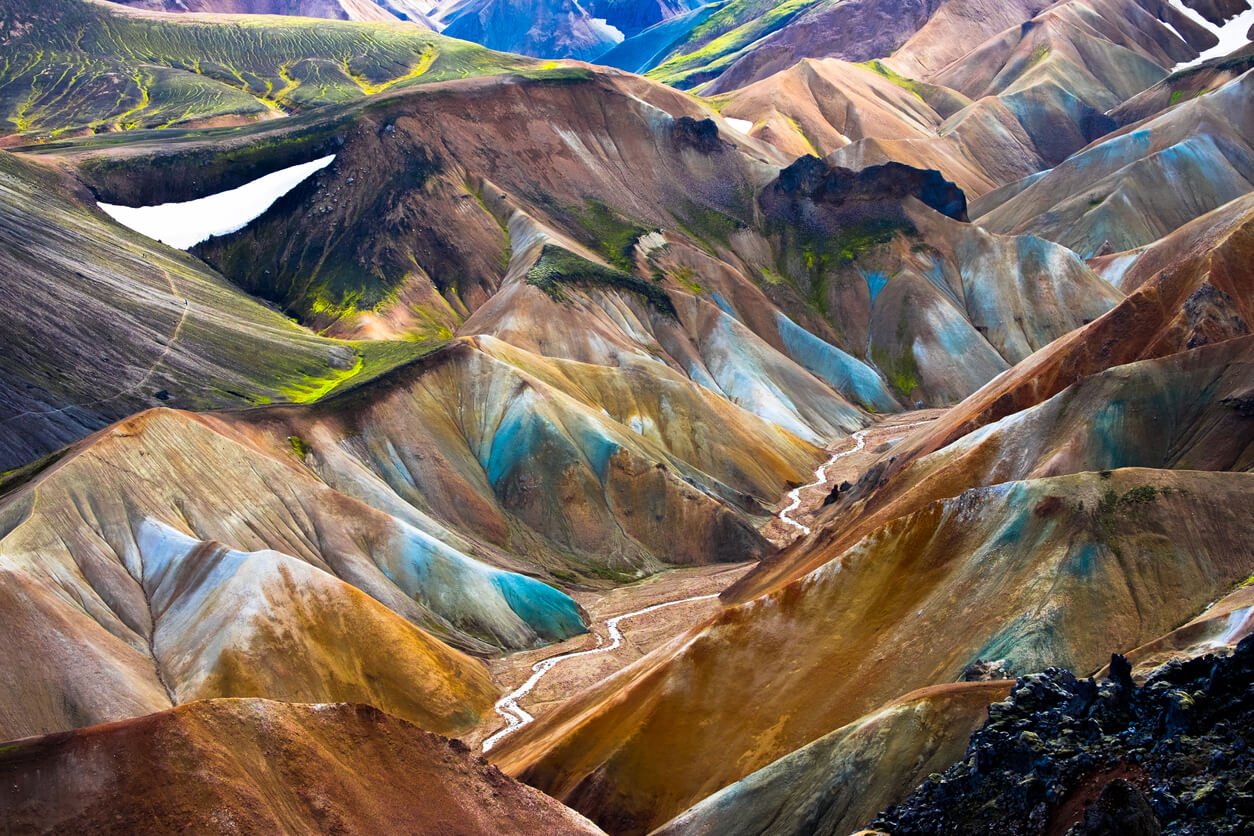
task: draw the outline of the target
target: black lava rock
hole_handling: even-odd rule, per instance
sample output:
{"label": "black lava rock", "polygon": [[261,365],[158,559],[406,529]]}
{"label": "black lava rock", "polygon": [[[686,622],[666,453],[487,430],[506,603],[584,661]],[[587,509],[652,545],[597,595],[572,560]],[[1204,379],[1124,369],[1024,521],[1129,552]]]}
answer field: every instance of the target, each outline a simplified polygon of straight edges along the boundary
{"label": "black lava rock", "polygon": [[901,836],[916,834],[1020,834],[1067,833],[1071,836],[1254,834],[1254,637],[1249,637],[1229,656],[1209,655],[1162,666],[1138,689],[1125,658],[1113,656],[1110,678],[1099,683],[1056,668],[1019,678],[1007,700],[990,706],[988,722],[973,735],[964,760],[925,783],[901,803],[881,813],[868,827]]}

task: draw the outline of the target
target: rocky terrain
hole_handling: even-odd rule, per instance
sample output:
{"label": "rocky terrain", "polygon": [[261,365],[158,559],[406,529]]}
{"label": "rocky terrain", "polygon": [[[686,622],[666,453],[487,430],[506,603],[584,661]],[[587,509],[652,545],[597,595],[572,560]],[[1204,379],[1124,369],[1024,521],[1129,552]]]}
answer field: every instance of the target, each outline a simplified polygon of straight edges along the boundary
{"label": "rocky terrain", "polygon": [[711,2],[341,0],[326,2],[0,0],[0,654],[0,818],[16,832],[501,832],[717,834],[1243,832],[1249,824],[1246,747],[1254,577],[1254,160],[1248,0],[719,0]]}
{"label": "rocky terrain", "polygon": [[963,761],[926,781],[913,795],[888,810],[870,825],[897,834],[961,832],[978,833],[1243,833],[1254,824],[1253,763],[1247,731],[1254,683],[1254,639],[1245,639],[1230,656],[1208,655],[1167,664],[1138,686],[1131,677],[1131,665],[1120,655],[1112,657],[1109,680],[1078,679],[1068,671],[1052,669],[1017,680],[1007,700],[989,706],[989,721],[973,735]]}

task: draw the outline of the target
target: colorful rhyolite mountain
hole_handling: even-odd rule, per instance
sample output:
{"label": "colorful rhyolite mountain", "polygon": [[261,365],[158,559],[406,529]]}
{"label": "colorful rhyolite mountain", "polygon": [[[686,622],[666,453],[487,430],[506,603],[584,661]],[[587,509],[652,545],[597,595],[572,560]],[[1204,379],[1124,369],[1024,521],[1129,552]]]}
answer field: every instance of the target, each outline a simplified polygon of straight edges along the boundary
{"label": "colorful rhyolite mountain", "polygon": [[[0,740],[0,818],[16,830],[659,833],[849,833],[869,825],[907,832],[1150,828],[1242,832],[1248,811],[1244,725],[1250,648],[1221,661],[1250,631],[1254,564],[1254,160],[1247,0],[874,0],[638,2],[105,2],[0,0],[0,366]],[[130,211],[215,223],[171,248],[124,226]],[[494,52],[446,34],[550,58],[598,57],[634,72]],[[295,167],[304,173],[255,207],[240,198]],[[467,750],[501,729],[505,712],[517,728],[493,741],[490,764]],[[548,677],[524,702],[496,704],[535,673]],[[240,206],[235,223],[204,207]]]}

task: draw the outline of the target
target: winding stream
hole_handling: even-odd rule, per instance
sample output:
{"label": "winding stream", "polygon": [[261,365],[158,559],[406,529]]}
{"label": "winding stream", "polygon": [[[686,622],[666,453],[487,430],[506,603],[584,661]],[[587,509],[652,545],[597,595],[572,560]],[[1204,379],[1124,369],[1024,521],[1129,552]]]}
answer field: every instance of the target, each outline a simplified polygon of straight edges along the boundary
{"label": "winding stream", "polygon": [[841,459],[864,450],[865,444],[866,429],[853,434],[852,438],[855,442],[855,447],[849,450],[836,453],[824,464],[815,471],[815,481],[794,489],[789,493],[790,503],[778,513],[778,517],[782,522],[799,530],[804,535],[811,534],[811,529],[792,518],[791,514],[801,506],[801,493],[826,483],[826,470]]}
{"label": "winding stream", "polygon": [[[487,753],[503,738],[534,722],[534,717],[518,703],[533,690],[542,678],[558,665],[576,658],[613,652],[623,644],[623,636],[618,624],[624,621],[662,609],[687,603],[718,598],[720,594],[714,593],[656,604],[611,618],[605,623],[610,640],[608,644],[595,632],[596,646],[590,649],[562,654],[545,659],[533,665],[531,677],[519,687],[502,698],[495,705],[496,713],[504,719],[506,726],[483,741],[482,750]],[[855,443],[854,448],[833,454],[829,460],[815,471],[815,481],[792,490],[789,494],[790,503],[776,515],[780,520],[807,535],[811,533],[811,529],[792,518],[791,514],[801,506],[801,492],[826,484],[826,472],[836,461],[862,451],[865,447],[867,430],[861,430],[851,436]],[[918,422],[899,428],[905,430],[924,422]]]}
{"label": "winding stream", "polygon": [[482,750],[488,752],[499,740],[533,722],[535,718],[519,705],[518,701],[526,696],[537,685],[541,678],[559,664],[579,657],[612,652],[622,645],[623,637],[618,625],[625,620],[666,608],[692,602],[717,598],[719,594],[715,593],[657,604],[609,619],[605,624],[611,641],[607,645],[599,634],[595,634],[597,645],[591,649],[563,654],[545,659],[532,666],[533,674],[524,684],[498,701],[494,709],[506,722],[506,727],[484,740]]}

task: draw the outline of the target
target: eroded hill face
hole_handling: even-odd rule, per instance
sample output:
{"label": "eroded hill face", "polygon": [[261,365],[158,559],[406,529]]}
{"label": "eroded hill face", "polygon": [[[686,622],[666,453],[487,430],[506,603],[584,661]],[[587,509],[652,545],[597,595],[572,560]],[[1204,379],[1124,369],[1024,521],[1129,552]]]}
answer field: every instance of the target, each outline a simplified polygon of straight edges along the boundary
{"label": "eroded hill face", "polygon": [[[0,6],[7,62],[0,74],[0,115],[5,121],[5,145],[71,136],[151,128],[219,127],[263,121],[325,105],[357,101],[394,87],[451,78],[533,69],[533,62],[438,36],[424,27],[401,23],[350,24],[302,19],[163,15],[87,0],[52,0],[42,3],[8,0]],[[205,11],[246,11],[222,8]]]}
{"label": "eroded hill face", "polygon": [[256,699],[204,701],[139,719],[82,729],[70,734],[27,739],[5,747],[0,766],[5,779],[0,808],[8,825],[19,828],[77,827],[116,833],[135,829],[216,830],[226,822],[278,831],[310,831],[331,828],[348,833],[370,833],[399,828],[414,832],[505,833],[600,833],[600,829],[543,795],[504,776],[454,741],[445,740],[363,704],[297,705]]}
{"label": "eroded hill face", "polygon": [[[842,3],[571,6],[529,36],[564,44],[581,20],[596,39],[632,21],[617,55],[706,99],[628,73],[500,55],[408,25],[155,14],[71,2],[3,7],[14,57],[0,73],[13,151],[0,153],[0,574],[0,647],[13,677],[0,702],[0,738],[62,733],[0,752],[8,808],[22,820],[58,827],[227,810],[255,828],[377,830],[383,805],[391,828],[590,832],[559,800],[615,833],[852,832],[958,760],[1011,678],[1065,665],[1082,677],[1124,651],[1139,676],[1170,660],[1228,651],[1250,630],[1252,384],[1248,50],[1191,67],[1242,2]],[[212,196],[312,160],[322,166],[245,226],[180,253],[122,228],[94,203],[146,206]],[[549,20],[547,7],[488,3],[418,10],[498,27],[507,19]],[[491,745],[493,762],[551,797],[536,794],[408,725]],[[208,9],[372,16],[382,5],[342,4]],[[194,760],[214,781],[151,782]],[[66,763],[111,763],[106,782],[87,784]]]}

